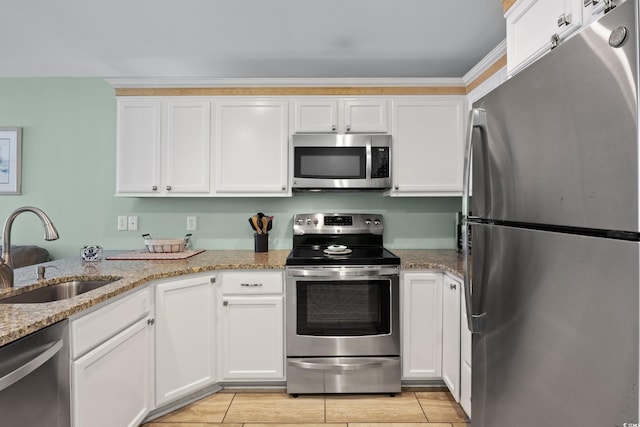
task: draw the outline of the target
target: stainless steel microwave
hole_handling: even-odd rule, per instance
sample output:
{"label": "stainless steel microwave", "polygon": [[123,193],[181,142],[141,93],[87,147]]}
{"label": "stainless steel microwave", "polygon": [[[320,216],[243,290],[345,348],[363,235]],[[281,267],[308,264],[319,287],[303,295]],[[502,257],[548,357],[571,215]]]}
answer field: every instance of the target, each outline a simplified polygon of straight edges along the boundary
{"label": "stainless steel microwave", "polygon": [[293,190],[321,191],[326,190],[384,190],[391,187],[391,135],[351,134],[295,134],[292,138],[293,175],[292,184]]}

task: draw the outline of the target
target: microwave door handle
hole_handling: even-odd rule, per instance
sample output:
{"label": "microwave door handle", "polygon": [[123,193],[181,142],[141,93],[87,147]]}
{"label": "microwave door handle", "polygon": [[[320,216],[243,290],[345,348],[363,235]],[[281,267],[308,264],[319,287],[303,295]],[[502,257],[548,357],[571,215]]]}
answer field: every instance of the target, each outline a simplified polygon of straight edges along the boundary
{"label": "microwave door handle", "polygon": [[473,108],[470,112],[468,125],[467,142],[465,153],[463,175],[463,186],[462,209],[463,214],[462,225],[462,246],[464,273],[464,293],[466,306],[467,326],[471,332],[478,332],[479,327],[475,326],[472,304],[472,295],[471,270],[469,250],[469,221],[477,218],[469,216],[469,201],[471,188],[470,187],[473,145],[473,134],[475,129],[480,130],[480,137],[482,145],[486,145],[487,135],[487,129],[486,110],[479,108]]}

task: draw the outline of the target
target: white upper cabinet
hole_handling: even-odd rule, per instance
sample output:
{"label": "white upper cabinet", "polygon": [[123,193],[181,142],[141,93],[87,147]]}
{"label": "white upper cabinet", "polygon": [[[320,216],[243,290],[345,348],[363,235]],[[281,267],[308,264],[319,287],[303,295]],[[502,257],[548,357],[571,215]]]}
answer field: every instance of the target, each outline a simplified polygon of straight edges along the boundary
{"label": "white upper cabinet", "polygon": [[387,101],[383,100],[348,100],[344,102],[345,132],[362,133],[372,132],[373,133],[384,133],[388,132],[388,122]]}
{"label": "white upper cabinet", "polygon": [[466,101],[464,96],[431,96],[427,97],[394,100],[392,104],[392,133],[393,137],[392,162],[393,187],[391,196],[459,196],[462,192],[462,176],[464,152],[464,128],[466,112]]}
{"label": "white upper cabinet", "polygon": [[512,76],[552,49],[554,45],[563,41],[583,25],[583,16],[584,0],[519,0],[506,12],[508,73]]}
{"label": "white upper cabinet", "polygon": [[158,189],[160,185],[161,143],[161,128],[162,102],[157,100],[118,100],[117,115],[117,194],[136,193],[150,193]]}
{"label": "white upper cabinet", "polygon": [[243,100],[225,100],[216,103],[216,129],[214,143],[216,149],[215,186],[217,195],[230,196],[247,196],[252,194],[262,196],[282,196],[291,194],[288,184],[288,101],[277,99],[261,100],[245,99]]}
{"label": "white upper cabinet", "polygon": [[329,132],[344,133],[387,133],[389,129],[388,101],[383,99],[339,99],[322,97],[316,98],[309,98],[294,100],[294,133],[325,133]]}
{"label": "white upper cabinet", "polygon": [[198,193],[205,194],[210,191],[210,186],[211,118],[210,103],[206,101],[198,101],[172,100],[167,103],[167,113],[166,174],[165,191],[173,193]]}
{"label": "white upper cabinet", "polygon": [[[509,77],[520,71],[551,50],[554,44],[560,43],[577,33],[581,29],[605,14],[606,4],[605,0],[518,0],[505,14],[507,30],[507,66]],[[611,0],[616,5],[621,5],[625,0]]]}
{"label": "white upper cabinet", "polygon": [[211,111],[210,102],[206,100],[180,99],[118,99],[117,162],[117,195],[163,196],[182,195],[205,195],[210,192],[211,136]]}
{"label": "white upper cabinet", "polygon": [[294,101],[294,115],[293,119],[294,127],[294,132],[305,133],[315,133],[338,132],[338,101],[332,99],[315,98],[311,99],[299,100]]}

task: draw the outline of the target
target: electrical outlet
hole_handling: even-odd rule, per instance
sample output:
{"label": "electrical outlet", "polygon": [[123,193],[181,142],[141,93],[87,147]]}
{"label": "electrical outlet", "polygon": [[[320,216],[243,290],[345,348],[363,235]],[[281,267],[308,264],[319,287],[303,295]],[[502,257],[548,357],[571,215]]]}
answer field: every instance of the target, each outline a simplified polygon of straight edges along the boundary
{"label": "electrical outlet", "polygon": [[186,230],[189,231],[196,231],[197,227],[197,220],[196,216],[187,216],[187,221]]}
{"label": "electrical outlet", "polygon": [[128,230],[131,231],[137,231],[138,229],[138,217],[136,216],[128,216]]}
{"label": "electrical outlet", "polygon": [[124,231],[128,230],[128,223],[127,216],[118,216],[117,230],[120,231]]}

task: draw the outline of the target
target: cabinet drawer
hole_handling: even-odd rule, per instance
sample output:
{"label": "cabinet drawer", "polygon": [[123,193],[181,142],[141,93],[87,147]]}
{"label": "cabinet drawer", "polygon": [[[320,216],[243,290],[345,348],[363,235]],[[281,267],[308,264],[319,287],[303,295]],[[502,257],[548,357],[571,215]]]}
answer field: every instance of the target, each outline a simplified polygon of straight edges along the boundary
{"label": "cabinet drawer", "polygon": [[74,359],[100,344],[145,316],[150,312],[150,299],[149,288],[144,289],[110,304],[71,322],[71,357]]}
{"label": "cabinet drawer", "polygon": [[223,274],[221,288],[223,294],[283,294],[283,280],[281,271],[273,272],[257,271],[259,272],[241,272],[237,273],[233,272]]}

